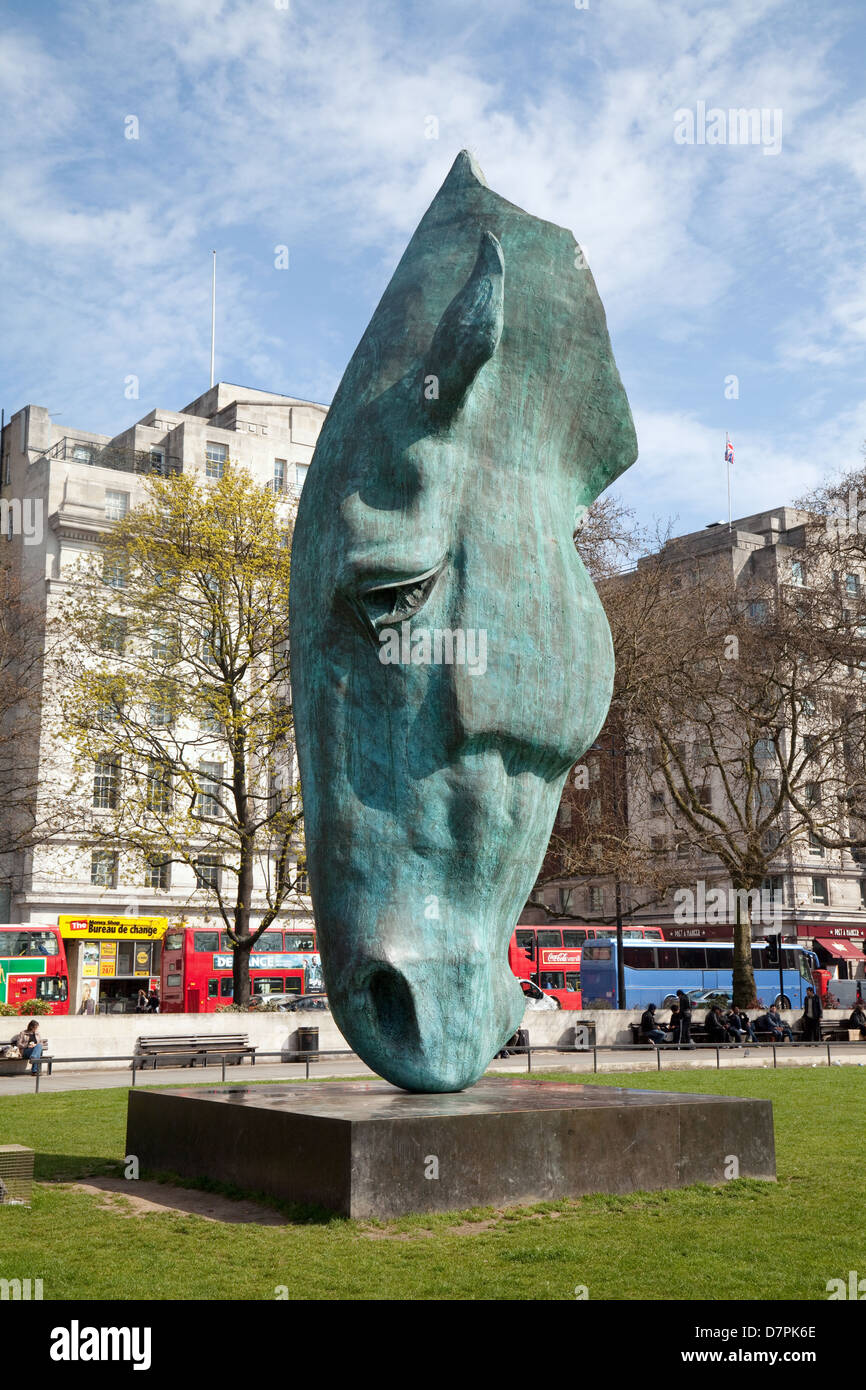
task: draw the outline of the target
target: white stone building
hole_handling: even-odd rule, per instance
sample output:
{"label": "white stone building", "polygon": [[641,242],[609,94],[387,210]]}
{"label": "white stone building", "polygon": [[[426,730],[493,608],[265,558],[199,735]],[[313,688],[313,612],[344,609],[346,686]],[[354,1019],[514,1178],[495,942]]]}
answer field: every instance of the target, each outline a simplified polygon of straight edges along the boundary
{"label": "white stone building", "polygon": [[[5,529],[0,545],[3,560],[37,606],[44,632],[82,551],[92,548],[115,520],[142,499],[145,471],[197,473],[205,477],[219,477],[227,459],[242,465],[284,497],[287,509],[295,507],[327,409],[319,404],[220,382],[180,411],[155,409],[113,438],[53,423],[46,408],[29,404],[16,412],[3,429],[0,477]],[[9,856],[0,866],[0,922],[55,923],[61,914],[183,917],[192,924],[219,925],[189,869],[172,863],[169,874],[142,876],[119,853],[112,864],[103,852],[78,844],[75,835],[64,835]],[[49,750],[51,690],[46,680],[31,753],[40,765],[39,797],[49,795],[53,779],[66,775]],[[308,897],[281,915],[306,925],[313,921]],[[82,793],[82,825],[85,829],[94,808]],[[260,891],[253,898],[253,922],[265,903]]]}

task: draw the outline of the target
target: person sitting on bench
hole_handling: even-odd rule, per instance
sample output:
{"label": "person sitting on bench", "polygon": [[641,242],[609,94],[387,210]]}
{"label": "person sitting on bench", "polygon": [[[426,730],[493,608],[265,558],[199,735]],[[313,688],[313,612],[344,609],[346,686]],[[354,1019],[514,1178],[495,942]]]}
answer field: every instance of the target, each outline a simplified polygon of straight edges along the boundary
{"label": "person sitting on bench", "polygon": [[659,1026],[655,1018],[655,1005],[651,1003],[646,1008],[641,1017],[640,1024],[640,1035],[654,1045],[665,1042],[666,1038],[664,1033]]}
{"label": "person sitting on bench", "polygon": [[31,1059],[31,1071],[33,1075],[38,1075],[40,1071],[39,1060],[43,1051],[43,1044],[39,1034],[39,1025],[37,1019],[31,1019],[26,1029],[12,1038],[12,1046],[18,1048],[23,1059]]}
{"label": "person sitting on bench", "polygon": [[859,1029],[861,1039],[866,1037],[866,1011],[864,1009],[862,1000],[859,1000],[856,1005],[849,1018],[848,1023],[849,1030]]}

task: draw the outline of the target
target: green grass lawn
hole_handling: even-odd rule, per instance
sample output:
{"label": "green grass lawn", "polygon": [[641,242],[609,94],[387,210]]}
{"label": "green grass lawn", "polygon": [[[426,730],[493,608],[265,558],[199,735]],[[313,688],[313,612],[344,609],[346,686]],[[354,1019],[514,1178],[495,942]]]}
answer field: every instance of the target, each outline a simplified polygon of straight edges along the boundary
{"label": "green grass lawn", "polygon": [[274,1299],[277,1286],[287,1286],[289,1298],[478,1299],[574,1299],[575,1286],[586,1285],[590,1299],[826,1299],[826,1281],[864,1267],[862,1248],[862,1138],[866,1130],[866,1077],[859,1067],[811,1070],[633,1074],[587,1078],[550,1071],[543,1078],[660,1090],[769,1098],[774,1102],[778,1175],[776,1185],[749,1180],[671,1192],[589,1197],[528,1208],[406,1218],[380,1227],[338,1218],[297,1220],[280,1228],[215,1222],[180,1212],[133,1217],[106,1208],[96,1196],[51,1184],[97,1174],[122,1175],[127,1089],[18,1096],[0,1100],[0,1142],[24,1142],[37,1150],[37,1186],[32,1210],[7,1208],[0,1213],[0,1277],[42,1277],[45,1298]]}

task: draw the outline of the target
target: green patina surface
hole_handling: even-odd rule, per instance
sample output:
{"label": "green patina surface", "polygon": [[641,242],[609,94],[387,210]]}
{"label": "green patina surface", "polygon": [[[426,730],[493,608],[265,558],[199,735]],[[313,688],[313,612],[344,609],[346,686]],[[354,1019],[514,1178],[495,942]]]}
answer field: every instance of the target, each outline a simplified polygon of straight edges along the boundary
{"label": "green patina surface", "polygon": [[568,769],[597,735],[608,709],[614,669],[610,636],[603,610],[573,544],[574,519],[637,456],[635,433],[594,283],[571,232],[531,216],[494,193],[464,151],[423,217],[346,371],[321,434],[302,496],[295,530],[291,596],[293,697],[304,802],[308,865],[327,988],[336,1021],[358,1054],[391,1082],[414,1091],[453,1091],[472,1084],[521,1019],[524,999],[507,965],[507,941],[540,867]]}

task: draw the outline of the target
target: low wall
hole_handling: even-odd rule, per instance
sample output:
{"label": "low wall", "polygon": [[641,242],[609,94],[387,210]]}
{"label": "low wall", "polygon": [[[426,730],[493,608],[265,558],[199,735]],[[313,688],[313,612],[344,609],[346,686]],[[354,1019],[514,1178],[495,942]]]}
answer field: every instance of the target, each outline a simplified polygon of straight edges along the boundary
{"label": "low wall", "polygon": [[[138,1037],[153,1035],[214,1035],[235,1032],[246,1033],[259,1051],[287,1053],[294,1051],[296,1030],[300,1027],[317,1027],[321,1050],[348,1050],[348,1046],[329,1012],[316,1010],[308,1012],[277,1013],[253,1011],[247,1014],[203,1014],[52,1016],[40,1020],[41,1030],[48,1042],[48,1051],[56,1058],[88,1057],[93,1065],[116,1069],[123,1064],[105,1059],[133,1055]],[[528,1031],[531,1047],[573,1045],[575,1024],[592,1021],[596,1026],[597,1045],[631,1044],[630,1023],[639,1019],[641,1010],[613,1011],[527,1010],[521,1026]],[[0,1020],[0,1040],[5,1041],[23,1026],[16,1018],[4,1018]],[[824,1018],[846,1020],[851,1010],[827,1010]],[[802,1013],[798,1008],[782,1015],[792,1026]]]}

